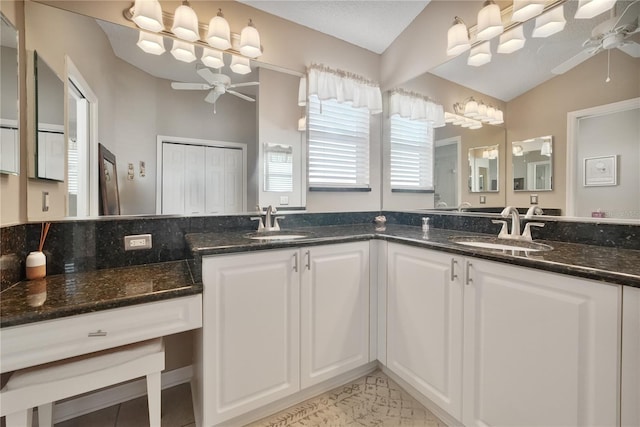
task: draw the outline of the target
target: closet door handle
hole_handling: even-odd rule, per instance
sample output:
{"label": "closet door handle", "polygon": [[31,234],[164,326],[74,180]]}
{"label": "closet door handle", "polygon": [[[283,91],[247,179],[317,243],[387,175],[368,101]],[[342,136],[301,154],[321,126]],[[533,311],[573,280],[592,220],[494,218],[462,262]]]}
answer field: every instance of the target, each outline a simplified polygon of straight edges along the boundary
{"label": "closet door handle", "polygon": [[451,275],[450,280],[453,282],[458,276],[459,275],[455,274],[455,265],[458,263],[456,259],[455,258],[451,258],[451,262],[450,273]]}
{"label": "closet door handle", "polygon": [[296,251],[293,256],[294,256],[294,260],[293,271],[298,272],[298,254]]}
{"label": "closet door handle", "polygon": [[90,332],[88,333],[88,337],[102,337],[107,336],[107,332],[100,329],[94,332]]}
{"label": "closet door handle", "polygon": [[470,268],[472,267],[472,263],[471,262],[467,262],[466,267],[466,285],[471,285],[469,284],[473,283],[473,279],[470,276]]}
{"label": "closet door handle", "polygon": [[310,261],[310,252],[308,249],[306,252],[307,262],[305,268],[310,271],[311,270]]}

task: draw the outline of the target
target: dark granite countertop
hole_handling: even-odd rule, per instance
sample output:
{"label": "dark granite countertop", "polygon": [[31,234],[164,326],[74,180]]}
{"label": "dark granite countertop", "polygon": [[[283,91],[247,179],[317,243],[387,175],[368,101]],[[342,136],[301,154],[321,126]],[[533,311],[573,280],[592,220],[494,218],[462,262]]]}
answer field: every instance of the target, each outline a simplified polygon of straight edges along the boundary
{"label": "dark granite countertop", "polygon": [[48,276],[41,280],[19,282],[0,293],[0,327],[6,327],[126,306],[195,294],[202,292],[202,284],[194,281],[187,260],[129,267],[98,270],[88,272]]}
{"label": "dark granite countertop", "polygon": [[490,235],[435,228],[431,228],[427,234],[423,233],[420,227],[399,225],[389,225],[383,230],[377,230],[373,224],[312,227],[285,231],[290,232],[296,231],[307,236],[301,239],[277,241],[258,241],[247,238],[247,232],[201,233],[186,235],[186,239],[196,259],[200,260],[202,256],[238,252],[316,245],[374,239],[378,239],[434,249],[464,256],[469,256],[601,281],[611,283],[640,287],[640,251],[599,246],[539,240],[535,241],[552,246],[554,250],[541,252],[507,251],[464,246],[453,242],[451,238],[463,236],[481,236],[486,237]]}

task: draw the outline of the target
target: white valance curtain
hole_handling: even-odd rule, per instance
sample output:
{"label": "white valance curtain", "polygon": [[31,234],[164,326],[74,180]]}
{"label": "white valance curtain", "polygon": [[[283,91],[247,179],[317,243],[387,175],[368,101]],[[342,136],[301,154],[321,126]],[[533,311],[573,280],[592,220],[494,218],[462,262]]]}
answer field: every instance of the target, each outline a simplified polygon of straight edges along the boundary
{"label": "white valance curtain", "polygon": [[306,78],[306,82],[308,86],[308,97],[315,96],[321,101],[330,100],[335,100],[339,103],[348,103],[355,108],[367,108],[371,114],[378,114],[382,112],[382,97],[379,85],[355,74],[333,69],[315,64],[309,67]]}
{"label": "white valance curtain", "polygon": [[433,127],[440,127],[445,125],[444,112],[443,106],[434,102],[427,97],[411,92],[407,92],[400,90],[392,90],[389,99],[389,117],[398,116],[406,119],[413,120],[430,122]]}

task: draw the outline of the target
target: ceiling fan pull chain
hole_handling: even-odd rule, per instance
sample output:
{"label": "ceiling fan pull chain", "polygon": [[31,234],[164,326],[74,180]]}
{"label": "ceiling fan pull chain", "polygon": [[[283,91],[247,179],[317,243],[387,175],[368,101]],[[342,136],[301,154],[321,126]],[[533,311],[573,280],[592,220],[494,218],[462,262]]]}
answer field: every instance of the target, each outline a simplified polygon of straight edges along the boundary
{"label": "ceiling fan pull chain", "polygon": [[610,74],[610,57],[611,49],[607,50],[608,57],[607,60],[607,77],[605,81],[607,83],[609,83],[611,81]]}

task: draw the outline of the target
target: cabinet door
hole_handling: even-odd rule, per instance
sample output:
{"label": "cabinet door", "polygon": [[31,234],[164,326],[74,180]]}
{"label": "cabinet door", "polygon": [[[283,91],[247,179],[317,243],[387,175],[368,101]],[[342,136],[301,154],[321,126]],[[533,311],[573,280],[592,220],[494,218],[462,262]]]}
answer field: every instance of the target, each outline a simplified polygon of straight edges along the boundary
{"label": "cabinet door", "polygon": [[470,264],[464,299],[465,308],[464,421],[465,426],[559,426],[616,425],[619,387],[619,356],[620,287],[601,283],[479,260],[468,260]]}
{"label": "cabinet door", "polygon": [[203,412],[203,425],[209,426],[227,420],[291,394],[299,390],[299,293],[298,250],[282,250],[278,251],[263,251],[253,254],[243,254],[209,257],[203,258],[203,280],[204,288],[202,344],[202,390],[199,405]]}
{"label": "cabinet door", "polygon": [[640,288],[633,288],[626,285],[623,289],[623,316],[622,329],[623,333],[622,342],[622,388],[621,395],[622,399],[621,424],[623,427],[640,426]]}
{"label": "cabinet door", "polygon": [[462,305],[461,260],[440,252],[390,243],[388,247],[388,301],[387,324],[387,367],[443,409],[460,420],[462,408],[461,390],[462,374]]}
{"label": "cabinet door", "polygon": [[302,249],[301,328],[301,383],[303,388],[313,385],[367,363],[369,352],[369,245],[367,241]]}

